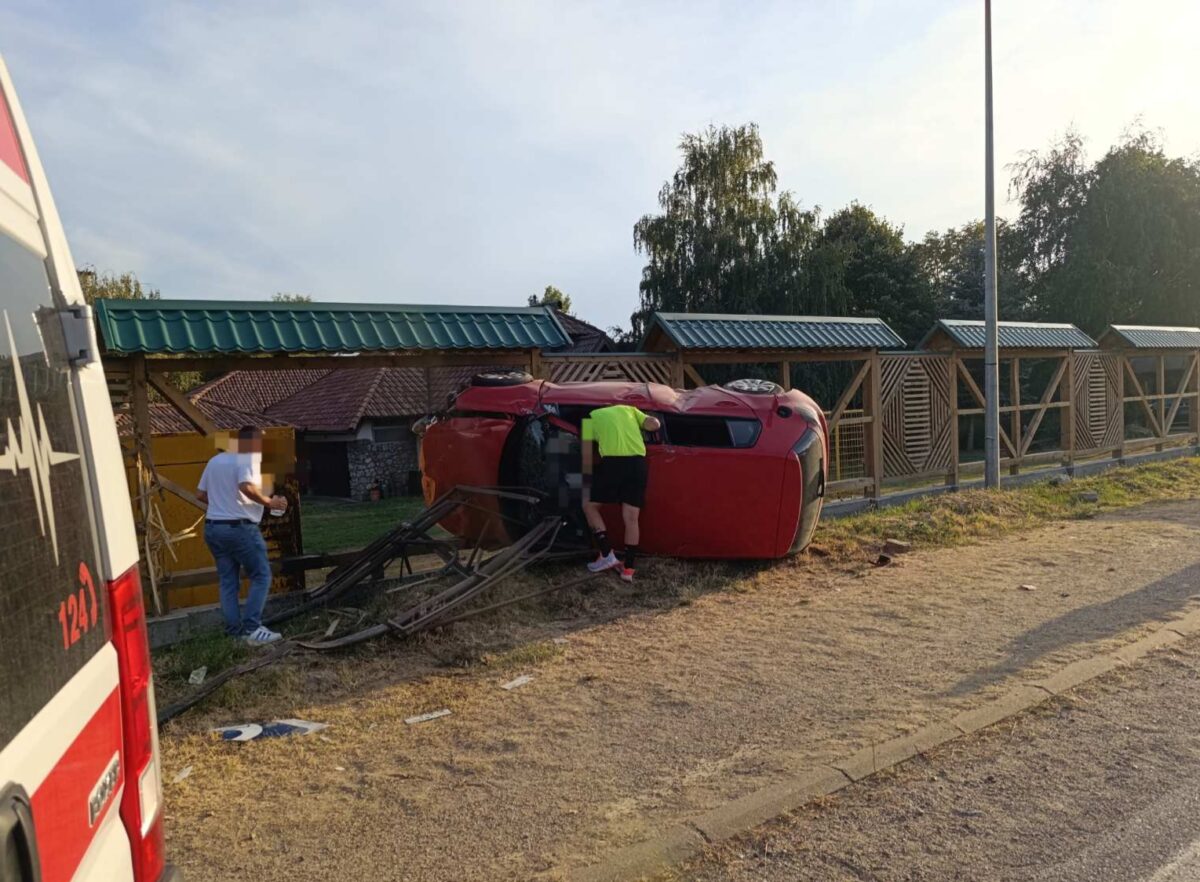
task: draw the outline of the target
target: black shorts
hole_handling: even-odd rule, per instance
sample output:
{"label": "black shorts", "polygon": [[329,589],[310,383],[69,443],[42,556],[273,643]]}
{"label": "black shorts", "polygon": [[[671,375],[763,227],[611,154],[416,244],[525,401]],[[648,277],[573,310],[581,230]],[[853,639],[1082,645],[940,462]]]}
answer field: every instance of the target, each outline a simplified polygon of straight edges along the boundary
{"label": "black shorts", "polygon": [[594,471],[590,500],[599,503],[620,503],[639,508],[644,508],[648,473],[646,458],[642,456],[600,457]]}

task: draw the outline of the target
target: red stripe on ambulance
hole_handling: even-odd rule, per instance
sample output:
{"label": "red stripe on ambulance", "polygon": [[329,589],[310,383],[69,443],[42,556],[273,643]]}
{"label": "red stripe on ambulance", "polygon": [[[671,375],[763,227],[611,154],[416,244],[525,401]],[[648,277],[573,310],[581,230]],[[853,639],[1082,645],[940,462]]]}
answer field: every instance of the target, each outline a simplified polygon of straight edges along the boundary
{"label": "red stripe on ambulance", "polygon": [[42,882],[69,882],[104,818],[117,804],[115,797],[124,781],[124,767],[119,761],[115,783],[109,778],[114,757],[121,751],[121,708],[118,690],[114,689],[71,744],[30,799],[42,868]]}
{"label": "red stripe on ambulance", "polygon": [[0,161],[10,168],[25,182],[29,184],[29,176],[6,98],[0,92]]}

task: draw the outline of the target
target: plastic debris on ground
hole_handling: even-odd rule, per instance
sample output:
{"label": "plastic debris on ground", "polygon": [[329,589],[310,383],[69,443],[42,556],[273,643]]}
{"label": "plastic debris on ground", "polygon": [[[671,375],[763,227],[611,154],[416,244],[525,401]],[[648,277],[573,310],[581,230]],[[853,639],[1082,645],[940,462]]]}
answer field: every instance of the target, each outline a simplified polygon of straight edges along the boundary
{"label": "plastic debris on ground", "polygon": [[292,719],[277,720],[262,724],[250,723],[214,728],[212,732],[220,735],[221,740],[242,742],[255,740],[262,738],[282,737],[294,735],[306,735],[326,729],[328,724]]}
{"label": "plastic debris on ground", "polygon": [[404,722],[409,725],[417,724],[433,720],[450,715],[451,711],[445,708],[439,710],[406,718]]}
{"label": "plastic debris on ground", "polygon": [[500,686],[502,689],[511,691],[527,684],[535,678],[531,675],[522,675]]}
{"label": "plastic debris on ground", "polygon": [[190,776],[193,770],[193,766],[189,765],[184,768],[173,777],[173,783],[178,784]]}
{"label": "plastic debris on ground", "polygon": [[191,672],[188,679],[188,683],[193,686],[201,685],[204,681],[207,675],[207,666],[201,666]]}

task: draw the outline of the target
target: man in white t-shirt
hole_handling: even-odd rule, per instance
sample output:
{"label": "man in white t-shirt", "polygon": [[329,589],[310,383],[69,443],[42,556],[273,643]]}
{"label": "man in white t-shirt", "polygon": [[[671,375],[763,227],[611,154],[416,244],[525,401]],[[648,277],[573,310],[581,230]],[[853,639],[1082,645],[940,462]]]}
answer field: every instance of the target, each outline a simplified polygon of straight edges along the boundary
{"label": "man in white t-shirt", "polygon": [[[207,463],[198,486],[197,496],[207,507],[204,532],[204,539],[216,562],[219,582],[220,603],[228,634],[255,646],[267,645],[279,640],[281,635],[263,626],[261,620],[271,582],[271,573],[265,541],[259,527],[264,508],[282,512],[286,507],[286,501],[282,496],[266,497],[261,490],[262,431],[253,427],[243,427],[231,441],[229,451],[217,454]],[[245,609],[239,609],[240,576],[244,570],[250,585]]]}

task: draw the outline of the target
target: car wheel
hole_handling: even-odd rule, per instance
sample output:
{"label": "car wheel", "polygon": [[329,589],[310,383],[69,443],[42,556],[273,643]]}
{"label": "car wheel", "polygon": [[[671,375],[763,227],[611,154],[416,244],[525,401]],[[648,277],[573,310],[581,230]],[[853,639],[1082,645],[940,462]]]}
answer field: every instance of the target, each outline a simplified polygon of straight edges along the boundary
{"label": "car wheel", "polygon": [[528,372],[518,371],[505,371],[501,372],[488,372],[477,374],[471,380],[471,386],[490,387],[501,387],[521,385],[531,382],[534,378]]}
{"label": "car wheel", "polygon": [[779,395],[784,392],[783,388],[778,384],[768,380],[747,378],[734,380],[723,385],[727,390],[744,394],[761,395]]}

